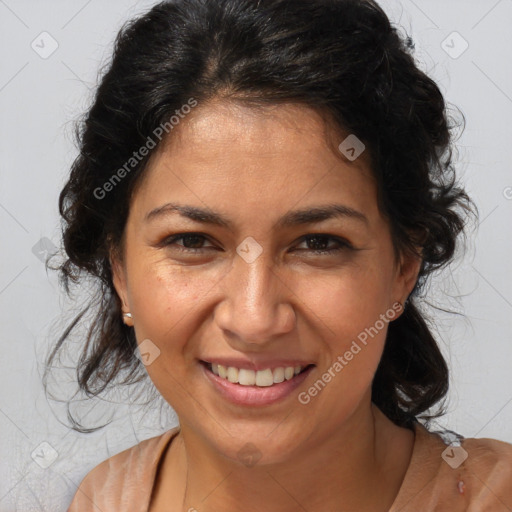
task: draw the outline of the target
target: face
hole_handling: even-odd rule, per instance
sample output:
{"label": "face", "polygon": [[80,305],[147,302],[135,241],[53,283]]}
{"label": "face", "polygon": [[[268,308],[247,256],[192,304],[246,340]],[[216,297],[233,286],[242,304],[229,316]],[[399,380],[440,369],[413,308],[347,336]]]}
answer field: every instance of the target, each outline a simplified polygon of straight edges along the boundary
{"label": "face", "polygon": [[256,447],[262,462],[280,462],[323,441],[370,407],[371,383],[382,353],[388,323],[399,316],[397,301],[404,302],[415,283],[419,262],[395,255],[388,225],[377,206],[377,191],[366,152],[351,162],[336,148],[347,137],[330,127],[316,112],[304,106],[282,105],[263,110],[214,101],[197,107],[171,132],[172,137],[154,153],[131,202],[122,261],[113,259],[114,283],[126,311],[131,312],[137,341],[145,344],[148,374],[163,397],[177,412],[181,424],[211,448],[231,459],[239,459],[248,440]]}

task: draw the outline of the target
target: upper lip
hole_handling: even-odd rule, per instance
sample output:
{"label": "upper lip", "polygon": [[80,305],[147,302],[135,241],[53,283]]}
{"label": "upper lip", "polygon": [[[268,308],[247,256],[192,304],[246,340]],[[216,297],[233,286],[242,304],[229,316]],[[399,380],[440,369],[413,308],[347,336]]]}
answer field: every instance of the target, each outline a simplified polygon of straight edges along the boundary
{"label": "upper lip", "polygon": [[303,368],[312,364],[310,361],[299,360],[295,359],[279,359],[252,361],[247,359],[224,357],[212,357],[210,358],[201,359],[202,362],[209,363],[220,364],[226,367],[234,367],[240,369],[246,369],[256,371],[268,369],[274,370],[275,368],[282,367],[295,367],[300,366]]}

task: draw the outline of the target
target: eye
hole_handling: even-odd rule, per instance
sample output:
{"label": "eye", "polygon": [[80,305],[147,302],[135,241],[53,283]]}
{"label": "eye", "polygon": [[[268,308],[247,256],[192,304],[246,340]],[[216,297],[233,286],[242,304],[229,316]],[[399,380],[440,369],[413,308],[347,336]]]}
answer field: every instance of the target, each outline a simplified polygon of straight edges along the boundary
{"label": "eye", "polygon": [[[308,251],[318,255],[324,254],[329,255],[347,249],[354,249],[352,245],[347,241],[338,237],[326,234],[309,234],[302,237],[299,245],[304,244],[314,248],[298,249],[294,249],[291,251]],[[210,243],[205,235],[198,233],[180,233],[166,238],[161,244],[162,247],[174,246],[179,252],[200,253],[207,249],[211,249],[215,246],[207,247],[203,246],[205,242]],[[176,243],[181,240],[183,243]]]}
{"label": "eye", "polygon": [[[205,241],[208,242],[207,238],[203,235],[199,233],[183,233],[174,235],[166,239],[162,242],[162,246],[171,246],[173,245],[177,247],[179,251],[192,253],[201,252],[203,249],[202,245]],[[180,240],[183,240],[183,245],[175,243]]]}
{"label": "eye", "polygon": [[[315,254],[331,254],[348,249],[353,249],[353,246],[345,240],[337,237],[325,234],[308,234],[302,238],[302,242],[314,247],[310,250]],[[334,242],[334,247],[329,247],[329,242]]]}

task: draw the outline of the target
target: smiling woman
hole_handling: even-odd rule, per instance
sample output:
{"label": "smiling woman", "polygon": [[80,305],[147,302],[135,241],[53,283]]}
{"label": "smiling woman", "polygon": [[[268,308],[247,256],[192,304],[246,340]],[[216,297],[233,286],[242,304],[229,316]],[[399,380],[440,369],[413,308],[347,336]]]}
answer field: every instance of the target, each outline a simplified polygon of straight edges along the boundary
{"label": "smiling woman", "polygon": [[[80,388],[92,397],[117,384],[135,383],[147,376],[177,414],[180,426],[104,461],[84,478],[69,511],[297,511],[511,510],[512,446],[493,440],[462,439],[447,448],[441,436],[428,431],[429,419],[442,414],[442,401],[448,390],[448,368],[418,304],[419,292],[431,273],[450,261],[473,205],[456,181],[451,156],[452,142],[445,104],[437,85],[415,66],[410,49],[378,5],[370,0],[176,0],[159,4],[119,32],[112,61],[79,134],[80,152],[60,197],[64,245],[68,258],[59,268],[66,287],[92,275],[98,284],[97,314],[86,338],[78,370]],[[83,315],[77,317],[48,357],[49,369]],[[116,172],[115,186],[105,187]]]}

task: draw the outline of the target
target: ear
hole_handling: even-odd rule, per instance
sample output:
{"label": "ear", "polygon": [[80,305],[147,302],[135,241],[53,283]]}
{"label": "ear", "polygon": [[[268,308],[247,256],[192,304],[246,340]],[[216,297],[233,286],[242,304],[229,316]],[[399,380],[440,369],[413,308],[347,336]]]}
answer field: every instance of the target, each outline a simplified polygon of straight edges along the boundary
{"label": "ear", "polygon": [[404,304],[407,299],[414,288],[416,284],[420,270],[421,270],[422,260],[421,248],[417,247],[414,252],[412,251],[405,251],[401,253],[397,270],[394,295],[395,300]]}
{"label": "ear", "polygon": [[[128,295],[126,273],[125,267],[116,254],[115,251],[111,251],[109,258],[112,274],[113,285],[122,304],[122,313],[125,314],[130,312],[130,305],[128,299]],[[123,321],[128,325],[132,326],[133,322],[131,318],[123,316]]]}

